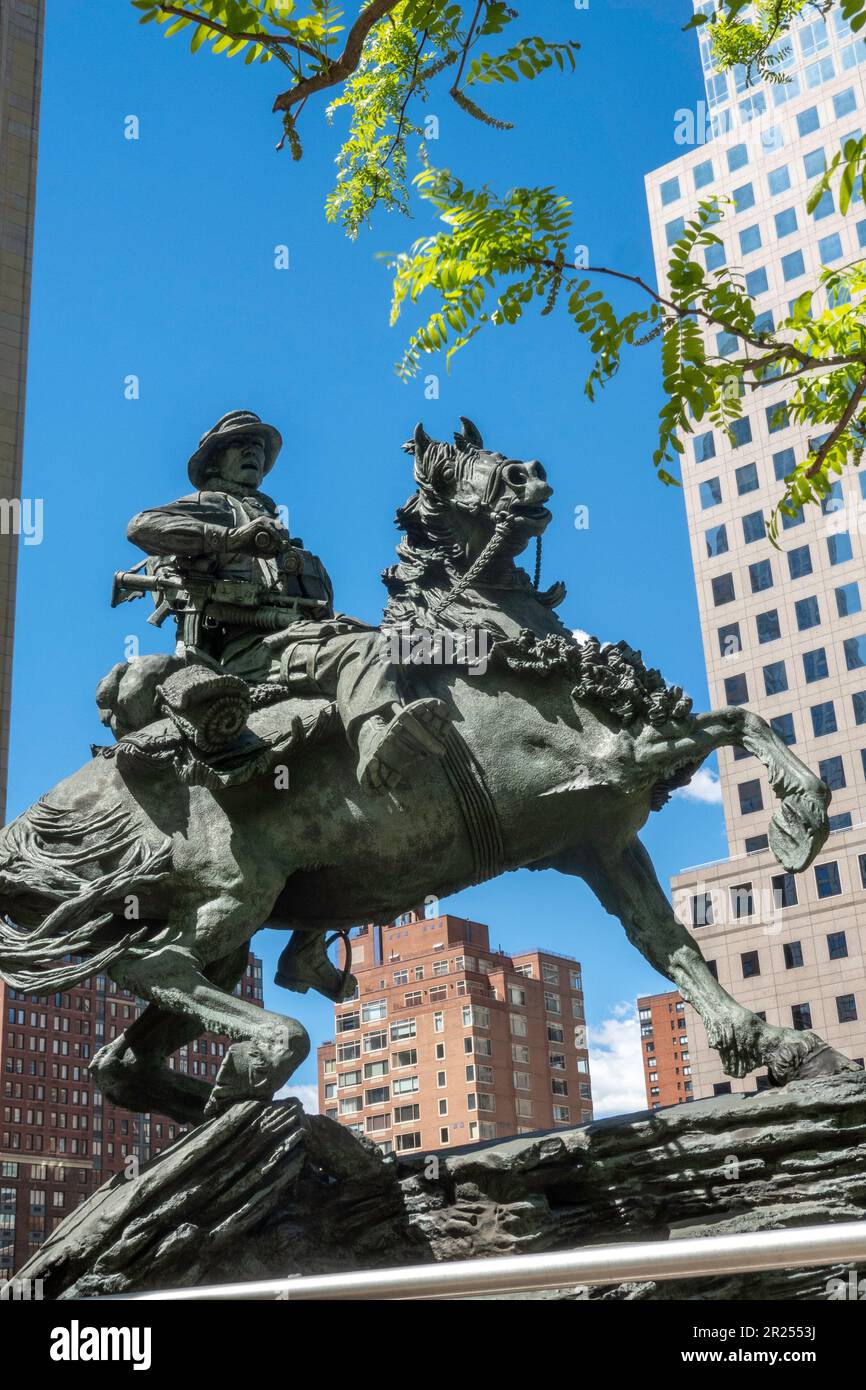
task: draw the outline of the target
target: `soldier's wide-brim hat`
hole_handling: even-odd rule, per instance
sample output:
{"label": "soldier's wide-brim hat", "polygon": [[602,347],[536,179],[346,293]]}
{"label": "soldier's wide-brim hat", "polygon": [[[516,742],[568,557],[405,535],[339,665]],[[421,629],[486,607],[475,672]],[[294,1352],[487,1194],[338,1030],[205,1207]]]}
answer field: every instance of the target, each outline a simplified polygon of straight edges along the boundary
{"label": "soldier's wide-brim hat", "polygon": [[241,437],[255,436],[261,439],[265,448],[264,476],[271,470],[282,446],[282,437],[276,428],[263,422],[258,415],[250,411],[236,410],[226,414],[209,430],[202,437],[198,448],[188,461],[188,475],[195,488],[201,488],[209,471],[208,466],[214,453],[232,440]]}

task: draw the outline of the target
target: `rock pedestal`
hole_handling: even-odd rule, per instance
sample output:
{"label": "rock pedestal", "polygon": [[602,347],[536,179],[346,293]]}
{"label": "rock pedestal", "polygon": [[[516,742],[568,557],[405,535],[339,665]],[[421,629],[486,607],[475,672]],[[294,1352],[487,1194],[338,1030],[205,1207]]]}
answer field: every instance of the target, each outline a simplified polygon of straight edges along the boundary
{"label": "rock pedestal", "polygon": [[[128,1180],[118,1175],[64,1221],[18,1275],[42,1280],[45,1298],[69,1298],[421,1263],[576,1248],[591,1245],[756,1231],[862,1219],[866,1208],[866,1073],[847,1073],[752,1096],[732,1096],[599,1121],[578,1129],[548,1131],[495,1143],[394,1160],[322,1116],[305,1116],[297,1101],[240,1104],[190,1133]],[[547,1298],[815,1299],[828,1297],[828,1279],[848,1273],[837,1268],[558,1291]]]}

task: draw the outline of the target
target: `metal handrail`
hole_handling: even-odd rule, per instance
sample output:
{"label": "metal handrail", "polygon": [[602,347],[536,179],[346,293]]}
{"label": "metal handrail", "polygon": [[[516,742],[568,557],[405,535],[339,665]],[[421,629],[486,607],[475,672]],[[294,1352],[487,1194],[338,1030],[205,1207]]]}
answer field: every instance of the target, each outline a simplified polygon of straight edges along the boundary
{"label": "metal handrail", "polygon": [[111,1295],[99,1300],[150,1301],[279,1300],[283,1301],[448,1299],[646,1280],[663,1280],[835,1265],[866,1260],[866,1221],[783,1230],[592,1247],[561,1253],[499,1257],[387,1269],[309,1276],[154,1292]]}

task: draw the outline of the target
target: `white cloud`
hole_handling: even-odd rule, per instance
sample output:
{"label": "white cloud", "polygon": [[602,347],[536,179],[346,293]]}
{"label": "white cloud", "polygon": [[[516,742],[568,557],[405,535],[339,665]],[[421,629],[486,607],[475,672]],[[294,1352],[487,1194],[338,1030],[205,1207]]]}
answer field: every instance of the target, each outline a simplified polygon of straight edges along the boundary
{"label": "white cloud", "polygon": [[722,800],[721,786],[717,774],[705,767],[701,767],[694,775],[688,785],[678,789],[672,794],[676,797],[704,804],[721,804]]}
{"label": "white cloud", "polygon": [[572,629],[572,635],[578,643],[583,644],[589,639],[589,634],[581,629]]}
{"label": "white cloud", "polygon": [[274,1096],[275,1101],[291,1097],[299,1099],[306,1114],[319,1114],[318,1089],[317,1084],[295,1084],[291,1080]]}
{"label": "white cloud", "polygon": [[604,1020],[600,1026],[589,1029],[590,1069],[592,1085],[594,1114],[596,1118],[627,1113],[647,1108],[637,1011],[634,1003],[623,1002],[613,1006],[610,1017]]}

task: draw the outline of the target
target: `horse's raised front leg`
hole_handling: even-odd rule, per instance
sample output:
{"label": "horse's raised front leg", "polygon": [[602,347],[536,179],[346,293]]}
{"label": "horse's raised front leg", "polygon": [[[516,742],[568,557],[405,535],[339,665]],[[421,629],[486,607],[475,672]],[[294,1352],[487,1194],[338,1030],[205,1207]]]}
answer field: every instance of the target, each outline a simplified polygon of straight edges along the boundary
{"label": "horse's raised front leg", "polygon": [[621,920],[630,940],[653,967],[674,982],[685,1000],[695,1008],[704,1024],[710,1046],[718,1052],[726,1075],[740,1078],[765,1065],[778,1083],[857,1067],[829,1046],[815,1033],[770,1025],[739,1003],[716,981],[693,938],[678,920],[657,879],[650,857],[637,837],[620,853],[604,860],[588,851],[551,860],[550,866],[582,877],[592,887],[603,906]]}
{"label": "horse's raised front leg", "polygon": [[740,746],[754,754],[766,769],[771,788],[782,802],[771,818],[768,832],[770,845],[777,859],[788,871],[799,872],[806,868],[820,851],[829,833],[827,810],[830,800],[830,790],[790,749],[763,719],[746,709],[730,707],[693,716],[681,729],[673,732],[645,727],[635,742],[635,755],[639,765],[659,771],[660,783],[683,784],[676,774],[696,769],[711,753],[724,746]]}

